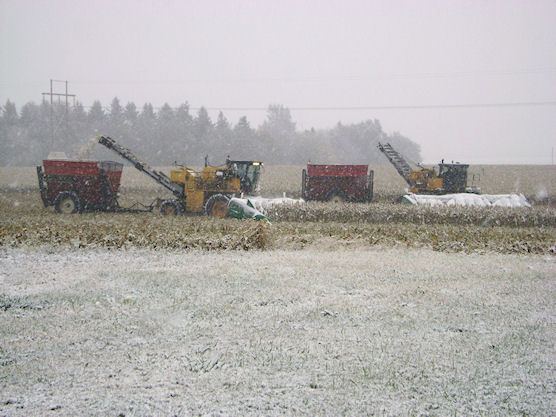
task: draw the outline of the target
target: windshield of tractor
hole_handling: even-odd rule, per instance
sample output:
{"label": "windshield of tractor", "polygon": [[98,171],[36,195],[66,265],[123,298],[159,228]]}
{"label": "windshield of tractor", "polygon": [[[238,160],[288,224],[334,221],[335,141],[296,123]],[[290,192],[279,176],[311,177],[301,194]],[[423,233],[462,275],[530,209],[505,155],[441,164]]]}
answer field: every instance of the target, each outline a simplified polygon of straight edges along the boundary
{"label": "windshield of tractor", "polygon": [[440,164],[439,167],[439,176],[443,176],[447,174],[450,175],[458,175],[465,174],[467,171],[468,165],[464,164]]}
{"label": "windshield of tractor", "polygon": [[464,192],[465,188],[467,185],[467,172],[468,164],[439,164],[439,175],[444,181],[443,188],[448,192]]}
{"label": "windshield of tractor", "polygon": [[258,191],[259,187],[260,169],[263,164],[259,162],[247,161],[233,161],[231,165],[235,168],[238,176],[241,180],[241,190],[243,193],[250,194]]}

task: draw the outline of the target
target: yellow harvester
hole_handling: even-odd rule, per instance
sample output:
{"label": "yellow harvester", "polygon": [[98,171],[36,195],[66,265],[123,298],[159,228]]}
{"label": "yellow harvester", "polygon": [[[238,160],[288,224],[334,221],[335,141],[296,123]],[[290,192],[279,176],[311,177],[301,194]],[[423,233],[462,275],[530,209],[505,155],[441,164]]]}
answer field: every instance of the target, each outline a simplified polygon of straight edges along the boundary
{"label": "yellow harvester", "polygon": [[250,194],[258,190],[258,186],[262,162],[256,161],[236,161],[227,159],[225,164],[221,166],[210,166],[205,162],[205,167],[199,172],[187,167],[179,167],[170,171],[169,177],[163,173],[155,170],[147,164],[140,160],[128,150],[109,137],[100,135],[96,140],[101,144],[117,153],[122,157],[132,163],[135,168],[141,171],[172,192],[175,197],[163,201],[159,207],[162,214],[203,213],[213,216],[222,217],[226,216],[228,203],[232,196],[242,194]]}

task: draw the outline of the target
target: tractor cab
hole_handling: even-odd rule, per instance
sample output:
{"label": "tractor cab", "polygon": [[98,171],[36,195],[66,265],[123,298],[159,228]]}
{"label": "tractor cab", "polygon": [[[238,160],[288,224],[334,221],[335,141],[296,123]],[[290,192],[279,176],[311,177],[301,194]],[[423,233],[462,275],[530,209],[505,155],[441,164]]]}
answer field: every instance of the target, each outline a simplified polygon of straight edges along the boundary
{"label": "tractor cab", "polygon": [[259,191],[259,183],[261,172],[261,168],[263,167],[263,163],[259,161],[245,161],[227,160],[226,163],[230,170],[232,172],[240,178],[241,188],[242,193],[249,194],[255,193]]}
{"label": "tractor cab", "polygon": [[452,164],[444,163],[440,163],[438,177],[443,179],[442,185],[445,192],[450,193],[461,193],[466,192],[467,182],[467,173],[469,165],[468,164],[450,163]]}

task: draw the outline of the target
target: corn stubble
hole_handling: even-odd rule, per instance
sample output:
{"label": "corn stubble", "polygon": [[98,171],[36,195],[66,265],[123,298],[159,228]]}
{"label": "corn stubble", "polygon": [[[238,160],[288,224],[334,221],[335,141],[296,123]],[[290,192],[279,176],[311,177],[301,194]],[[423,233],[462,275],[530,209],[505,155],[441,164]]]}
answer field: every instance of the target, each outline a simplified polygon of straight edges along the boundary
{"label": "corn stubble", "polygon": [[422,247],[442,251],[490,251],[504,253],[553,253],[556,240],[556,217],[553,209],[546,207],[526,209],[443,207],[407,206],[389,203],[355,204],[336,205],[327,203],[313,203],[277,206],[267,210],[272,223],[230,219],[214,219],[203,216],[166,217],[155,213],[130,214],[118,213],[89,213],[67,216],[54,214],[52,209],[44,209],[35,192],[10,191],[2,193],[0,200],[0,246],[11,247],[52,245],[88,248],[125,248],[235,250],[268,249],[298,249],[310,246],[385,246]]}
{"label": "corn stubble", "polygon": [[[530,209],[406,206],[392,202],[404,192],[405,183],[389,165],[375,166],[375,196],[372,204],[347,204],[339,205],[311,202],[306,204],[276,206],[267,210],[267,215],[274,221],[270,224],[231,219],[217,220],[199,216],[182,216],[170,219],[154,213],[134,214],[92,213],[70,216],[54,215],[52,208],[43,209],[33,168],[0,168],[0,246],[9,247],[52,245],[94,248],[156,248],[181,249],[198,248],[208,250],[293,249],[317,246],[334,248],[340,246],[385,246],[422,247],[442,251],[521,253],[554,253],[556,245],[556,212],[553,205],[556,195],[549,185],[554,183],[556,172],[551,166],[473,166],[472,173],[481,176],[481,186],[486,193],[523,192],[535,205]],[[261,184],[262,196],[269,197],[287,196],[299,198],[302,166],[270,166],[265,168]],[[129,206],[137,201],[147,204],[156,198],[171,197],[151,180],[131,167],[125,167],[122,179],[121,206]],[[534,200],[536,193],[544,187],[547,191],[545,199],[539,202]]]}

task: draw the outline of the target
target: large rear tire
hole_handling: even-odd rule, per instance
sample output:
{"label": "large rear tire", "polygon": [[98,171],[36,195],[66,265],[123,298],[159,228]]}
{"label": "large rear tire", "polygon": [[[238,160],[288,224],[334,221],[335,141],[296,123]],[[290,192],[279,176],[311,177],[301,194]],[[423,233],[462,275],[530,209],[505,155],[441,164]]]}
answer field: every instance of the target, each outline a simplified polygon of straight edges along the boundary
{"label": "large rear tire", "polygon": [[79,212],[81,208],[79,198],[74,192],[66,191],[59,194],[55,201],[55,209],[56,213],[67,214],[73,214]]}
{"label": "large rear tire", "polygon": [[344,193],[340,190],[332,190],[327,196],[327,201],[339,204],[343,203],[347,201],[347,199]]}
{"label": "large rear tire", "polygon": [[205,214],[212,217],[223,218],[227,215],[228,209],[229,198],[222,194],[215,194],[208,199],[205,205]]}
{"label": "large rear tire", "polygon": [[169,199],[171,200],[166,200],[161,203],[160,210],[161,214],[169,216],[173,216],[182,214],[182,210],[180,205],[178,201],[173,199]]}

